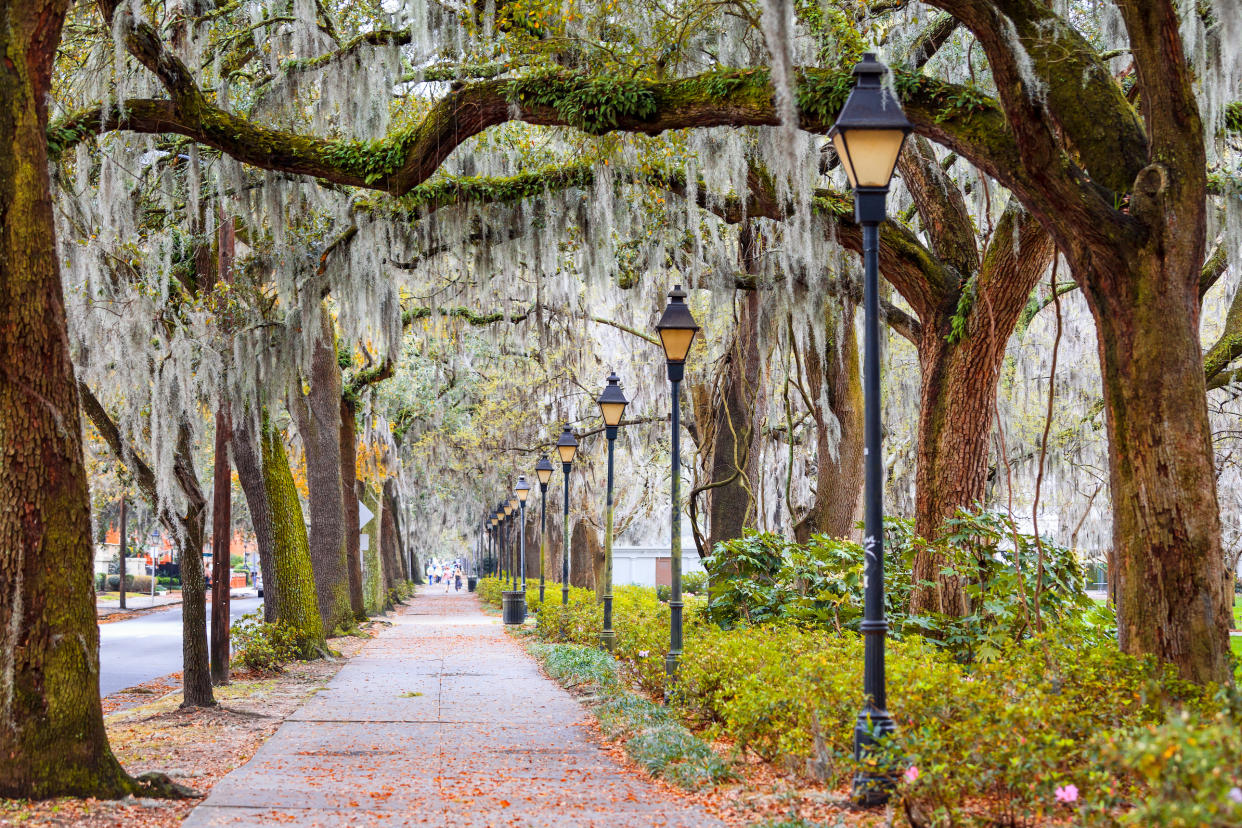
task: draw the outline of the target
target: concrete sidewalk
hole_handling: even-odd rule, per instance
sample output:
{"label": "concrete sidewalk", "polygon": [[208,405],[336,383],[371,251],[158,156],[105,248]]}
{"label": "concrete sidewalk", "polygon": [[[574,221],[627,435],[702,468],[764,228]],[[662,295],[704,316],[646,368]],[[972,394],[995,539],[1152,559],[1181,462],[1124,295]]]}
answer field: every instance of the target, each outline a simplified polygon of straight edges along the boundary
{"label": "concrete sidewalk", "polygon": [[532,660],[502,632],[498,619],[481,614],[475,596],[423,588],[415,601],[339,672],[332,682],[291,717],[248,763],[221,780],[184,824],[189,828],[250,825],[387,826],[716,826],[721,824],[696,812],[642,778],[621,767],[588,738],[586,712],[566,691],[540,674]]}

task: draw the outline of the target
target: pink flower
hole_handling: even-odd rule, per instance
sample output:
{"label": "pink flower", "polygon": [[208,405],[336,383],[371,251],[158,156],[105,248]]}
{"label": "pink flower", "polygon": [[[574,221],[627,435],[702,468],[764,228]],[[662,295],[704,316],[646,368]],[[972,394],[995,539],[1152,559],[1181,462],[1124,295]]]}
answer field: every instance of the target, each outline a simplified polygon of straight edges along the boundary
{"label": "pink flower", "polygon": [[1077,801],[1079,792],[1075,785],[1071,784],[1065,786],[1056,788],[1055,793],[1055,797],[1058,802],[1067,803],[1072,803]]}
{"label": "pink flower", "polygon": [[1236,803],[1242,804],[1242,788],[1234,787],[1228,792],[1228,798],[1232,801]]}
{"label": "pink flower", "polygon": [[904,779],[907,784],[912,784],[918,779],[920,772],[916,766],[909,766],[903,774]]}

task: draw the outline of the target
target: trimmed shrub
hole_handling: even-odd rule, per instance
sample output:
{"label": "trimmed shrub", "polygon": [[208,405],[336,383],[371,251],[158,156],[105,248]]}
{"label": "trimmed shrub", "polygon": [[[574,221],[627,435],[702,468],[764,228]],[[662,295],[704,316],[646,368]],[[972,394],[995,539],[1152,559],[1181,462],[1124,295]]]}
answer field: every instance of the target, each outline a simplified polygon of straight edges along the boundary
{"label": "trimmed shrub", "polygon": [[263,621],[259,611],[241,616],[230,628],[230,642],[233,653],[233,663],[239,667],[262,671],[280,671],[285,663],[295,660],[303,650],[296,630],[284,622],[268,623]]}
{"label": "trimmed shrub", "polygon": [[[150,576],[146,575],[131,575],[127,573],[126,579],[127,587],[127,591],[131,592],[150,593],[152,585]],[[120,579],[119,573],[107,576],[106,591],[119,591]]]}

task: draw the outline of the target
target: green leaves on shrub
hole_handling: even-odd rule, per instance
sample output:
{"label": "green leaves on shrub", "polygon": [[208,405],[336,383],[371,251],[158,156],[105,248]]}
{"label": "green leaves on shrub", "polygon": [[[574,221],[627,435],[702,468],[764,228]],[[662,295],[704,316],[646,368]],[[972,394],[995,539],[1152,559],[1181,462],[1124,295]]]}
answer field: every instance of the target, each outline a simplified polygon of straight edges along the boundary
{"label": "green leaves on shrub", "polygon": [[280,671],[285,663],[296,659],[301,654],[302,645],[296,630],[284,622],[268,623],[263,621],[260,611],[241,616],[230,628],[230,642],[233,652],[233,664],[243,668],[264,671]]}
{"label": "green leaves on shrub", "polygon": [[[1004,516],[984,510],[975,512],[960,511],[946,523],[946,532],[931,543],[915,535],[909,520],[886,520],[885,609],[894,637],[918,633],[946,648],[963,662],[996,658],[1009,643],[1030,637],[1038,627],[1034,606],[1043,625],[1079,624],[1080,632],[1094,643],[1112,640],[1114,625],[1106,616],[1094,615],[1094,603],[1086,596],[1084,573],[1073,551],[1014,531]],[[708,617],[721,626],[788,622],[811,624],[838,631],[859,629],[864,603],[864,552],[858,543],[817,534],[804,546],[770,533],[748,532],[744,537],[718,544],[704,563],[711,577]],[[939,614],[913,616],[908,613],[914,555],[930,546],[946,560],[945,573],[960,575],[972,611],[962,618]],[[1042,570],[1036,565],[1042,549]]]}

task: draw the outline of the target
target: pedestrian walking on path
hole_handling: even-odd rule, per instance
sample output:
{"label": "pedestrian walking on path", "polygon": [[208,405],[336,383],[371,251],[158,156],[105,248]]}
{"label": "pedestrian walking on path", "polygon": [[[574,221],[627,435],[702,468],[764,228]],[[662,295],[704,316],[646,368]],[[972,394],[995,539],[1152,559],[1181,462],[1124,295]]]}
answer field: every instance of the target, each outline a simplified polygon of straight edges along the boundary
{"label": "pedestrian walking on path", "polygon": [[399,826],[557,826],[621,828],[721,826],[646,778],[622,766],[590,738],[590,716],[572,696],[541,673],[519,645],[504,634],[498,618],[482,614],[474,594],[446,595],[425,586],[411,604],[341,669],[331,683],[288,719],[248,763],[222,779],[183,824],[188,828],[265,825],[342,827]]}

